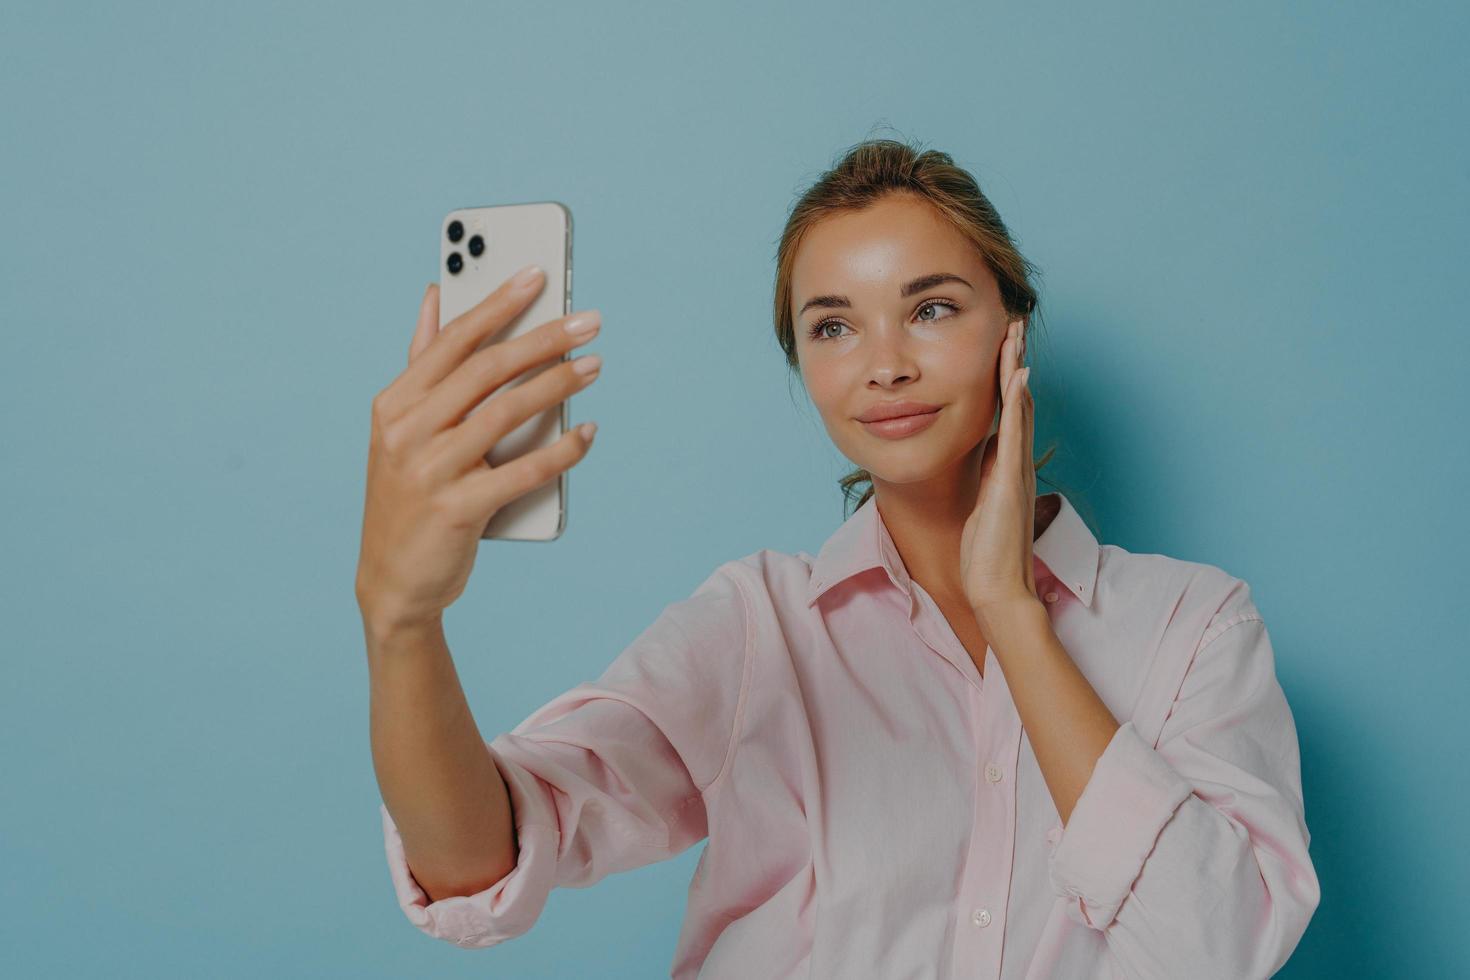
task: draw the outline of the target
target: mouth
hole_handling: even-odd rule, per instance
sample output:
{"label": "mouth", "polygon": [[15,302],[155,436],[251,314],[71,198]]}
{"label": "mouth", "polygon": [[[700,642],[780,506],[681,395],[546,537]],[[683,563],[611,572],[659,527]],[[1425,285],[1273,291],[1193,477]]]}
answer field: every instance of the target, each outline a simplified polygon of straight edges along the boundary
{"label": "mouth", "polygon": [[903,438],[927,429],[936,419],[943,407],[924,412],[920,412],[872,421],[858,420],[868,433],[887,439]]}

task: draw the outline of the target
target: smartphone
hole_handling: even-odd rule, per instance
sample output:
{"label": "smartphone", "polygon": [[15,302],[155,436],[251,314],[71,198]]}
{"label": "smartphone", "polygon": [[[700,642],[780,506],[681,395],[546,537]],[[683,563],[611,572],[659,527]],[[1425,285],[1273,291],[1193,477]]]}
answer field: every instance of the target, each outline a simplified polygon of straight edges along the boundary
{"label": "smartphone", "polygon": [[[566,205],[552,200],[454,209],[442,218],[440,237],[440,329],[482,301],[519,269],[529,264],[539,265],[546,275],[542,290],[526,309],[500,332],[487,338],[476,350],[530,331],[544,322],[569,314],[572,300],[572,215]],[[481,532],[481,539],[548,541],[558,539],[567,524],[568,470],[500,509]],[[534,416],[506,434],[485,457],[493,468],[554,442],[569,429],[569,398]],[[532,367],[499,388],[469,411],[471,415],[494,398],[568,359],[566,355]]]}

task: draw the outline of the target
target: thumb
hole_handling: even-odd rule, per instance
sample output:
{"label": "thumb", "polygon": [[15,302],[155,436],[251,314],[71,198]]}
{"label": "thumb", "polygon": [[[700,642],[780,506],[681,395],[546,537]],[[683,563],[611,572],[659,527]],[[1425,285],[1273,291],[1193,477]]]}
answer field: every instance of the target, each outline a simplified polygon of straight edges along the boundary
{"label": "thumb", "polygon": [[412,363],[432,342],[438,336],[439,306],[438,285],[429,282],[422,299],[415,332],[409,349],[409,362]]}

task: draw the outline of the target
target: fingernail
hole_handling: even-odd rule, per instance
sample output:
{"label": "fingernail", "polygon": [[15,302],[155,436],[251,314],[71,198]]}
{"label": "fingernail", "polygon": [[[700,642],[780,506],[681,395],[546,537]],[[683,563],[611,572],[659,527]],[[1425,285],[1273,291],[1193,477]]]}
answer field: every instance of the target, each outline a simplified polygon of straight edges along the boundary
{"label": "fingernail", "polygon": [[1029,388],[1029,378],[1031,371],[1030,365],[1022,370],[1022,380],[1023,386]]}
{"label": "fingernail", "polygon": [[578,427],[579,432],[589,445],[590,445],[597,430],[597,424],[594,422],[587,422]]}
{"label": "fingernail", "polygon": [[598,355],[593,354],[575,358],[572,363],[574,372],[583,375],[591,374],[599,370],[603,359]]}
{"label": "fingernail", "polygon": [[580,313],[565,321],[564,325],[565,329],[569,334],[576,335],[588,334],[595,330],[600,324],[600,311],[593,310]]}
{"label": "fingernail", "polygon": [[512,284],[517,287],[527,286],[535,282],[541,273],[539,266],[533,264],[525,267],[518,271],[514,276],[512,280]]}

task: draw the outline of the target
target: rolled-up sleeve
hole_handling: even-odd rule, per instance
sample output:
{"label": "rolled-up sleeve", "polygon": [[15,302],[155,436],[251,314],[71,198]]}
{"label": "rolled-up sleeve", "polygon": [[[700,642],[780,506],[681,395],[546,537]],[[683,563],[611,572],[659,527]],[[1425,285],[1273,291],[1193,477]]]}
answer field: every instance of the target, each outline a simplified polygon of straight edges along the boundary
{"label": "rolled-up sleeve", "polygon": [[398,903],[410,921],[428,935],[468,949],[491,946],[527,932],[539,917],[553,887],[587,887],[609,874],[645,865],[679,854],[709,834],[702,793],[722,773],[732,747],[737,712],[748,677],[749,606],[733,562],[721,566],[688,597],[670,605],[611,664],[596,681],[579,684],[539,708],[516,727],[486,743],[509,791],[518,846],[517,864],[501,880],[472,895],[447,897],[431,903],[407,864],[402,839],[385,805],[380,803],[387,859]]}
{"label": "rolled-up sleeve", "polygon": [[1305,822],[1298,743],[1293,717],[1275,673],[1273,649],[1264,623],[1251,601],[1247,584],[1239,582],[1204,633],[1154,748],[1130,720],[1119,728],[1098,761],[1049,859],[1051,881],[1071,920],[1104,933],[1118,974],[1138,978],[1268,978],[1278,971],[1294,951],[1320,901],[1319,883],[1308,853],[1310,835]]}

